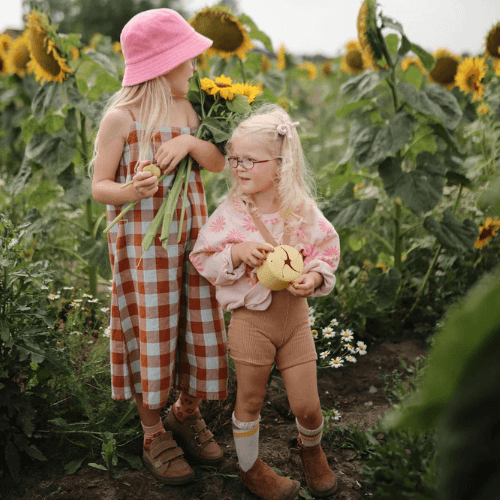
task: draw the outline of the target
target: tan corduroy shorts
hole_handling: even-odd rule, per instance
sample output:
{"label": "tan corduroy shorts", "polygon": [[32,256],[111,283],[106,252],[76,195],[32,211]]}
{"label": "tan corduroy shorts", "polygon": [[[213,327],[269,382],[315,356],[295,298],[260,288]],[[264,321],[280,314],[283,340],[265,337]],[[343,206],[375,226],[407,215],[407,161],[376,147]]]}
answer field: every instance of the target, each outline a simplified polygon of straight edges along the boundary
{"label": "tan corduroy shorts", "polygon": [[278,369],[283,370],[307,362],[317,360],[317,355],[309,323],[309,311],[306,299],[295,296],[285,289],[280,291],[272,292],[273,299],[269,308],[264,311],[253,311],[242,307],[233,311],[228,331],[228,343],[231,357],[236,362],[259,366],[271,365],[274,361]]}

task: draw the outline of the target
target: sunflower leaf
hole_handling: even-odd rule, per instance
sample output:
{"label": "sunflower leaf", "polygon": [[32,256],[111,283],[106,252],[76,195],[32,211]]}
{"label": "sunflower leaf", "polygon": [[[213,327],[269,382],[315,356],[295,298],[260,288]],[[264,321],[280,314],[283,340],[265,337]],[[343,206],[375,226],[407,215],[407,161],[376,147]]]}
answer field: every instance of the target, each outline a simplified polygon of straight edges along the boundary
{"label": "sunflower leaf", "polygon": [[411,43],[411,50],[414,54],[418,56],[426,70],[430,72],[434,68],[435,62],[434,57],[417,44]]}
{"label": "sunflower leaf", "polygon": [[257,26],[254,22],[247,14],[242,14],[238,16],[239,21],[244,25],[248,26],[250,28],[250,32],[248,34],[250,38],[261,41],[269,52],[274,52],[271,39],[263,32],[259,30]]}
{"label": "sunflower leaf", "polygon": [[474,250],[474,243],[478,235],[478,226],[472,221],[467,219],[462,223],[456,220],[448,208],[443,213],[443,217],[442,222],[438,222],[431,216],[424,218],[424,226],[442,245],[458,254],[465,252],[470,252]]}
{"label": "sunflower leaf", "polygon": [[57,109],[62,106],[62,99],[61,84],[54,82],[48,82],[44,85],[42,85],[34,97],[31,106],[33,113],[37,121],[41,123],[50,108],[53,107]]}
{"label": "sunflower leaf", "polygon": [[387,272],[375,277],[370,278],[368,285],[369,292],[374,293],[374,300],[378,308],[383,309],[389,307],[395,298],[398,290],[401,279],[401,272],[396,268],[392,268]]}
{"label": "sunflower leaf", "polygon": [[336,214],[332,222],[336,227],[341,228],[354,227],[366,221],[366,220],[374,211],[378,201],[375,197],[370,199],[356,200]]}
{"label": "sunflower leaf", "polygon": [[358,100],[376,87],[389,76],[390,72],[387,70],[381,70],[377,72],[366,72],[351,78],[341,86],[341,92],[346,95],[348,95],[351,101],[355,101]]}

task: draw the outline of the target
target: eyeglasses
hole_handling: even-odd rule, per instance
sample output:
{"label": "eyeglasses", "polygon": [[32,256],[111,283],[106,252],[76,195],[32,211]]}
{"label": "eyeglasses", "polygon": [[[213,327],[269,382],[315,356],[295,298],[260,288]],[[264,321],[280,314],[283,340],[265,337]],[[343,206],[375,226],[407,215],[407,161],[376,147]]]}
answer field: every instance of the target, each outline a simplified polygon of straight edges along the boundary
{"label": "eyeglasses", "polygon": [[253,160],[249,158],[238,158],[233,156],[229,156],[227,160],[230,166],[235,169],[240,165],[246,170],[249,170],[253,168],[255,164],[267,162],[275,160],[279,160],[281,158],[274,158],[266,160]]}
{"label": "eyeglasses", "polygon": [[192,59],[191,60],[193,71],[196,71],[198,67],[197,64],[197,57],[196,57]]}

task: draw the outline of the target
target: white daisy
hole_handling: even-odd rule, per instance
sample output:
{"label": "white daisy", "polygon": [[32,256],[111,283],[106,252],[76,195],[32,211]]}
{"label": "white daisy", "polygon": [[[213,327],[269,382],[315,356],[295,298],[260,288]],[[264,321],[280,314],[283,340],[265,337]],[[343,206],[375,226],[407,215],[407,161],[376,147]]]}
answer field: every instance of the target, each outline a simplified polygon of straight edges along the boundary
{"label": "white daisy", "polygon": [[341,339],[346,342],[349,342],[353,340],[353,333],[351,330],[347,329],[342,331],[340,335]]}
{"label": "white daisy", "polygon": [[335,334],[332,328],[330,327],[325,327],[327,328],[323,328],[322,333],[324,338],[331,338],[335,336]]}
{"label": "white daisy", "polygon": [[329,361],[329,365],[332,367],[338,368],[342,367],[344,362],[340,357],[336,357],[338,358],[332,359]]}
{"label": "white daisy", "polygon": [[358,350],[358,351],[360,355],[364,355],[367,353],[366,348],[367,350],[367,346],[362,342],[357,342]]}
{"label": "white daisy", "polygon": [[330,355],[330,351],[326,350],[328,351],[324,351],[320,353],[320,357],[323,359],[324,359]]}
{"label": "white daisy", "polygon": [[314,326],[315,320],[314,316],[309,316],[309,324],[312,328],[313,324]]}
{"label": "white daisy", "polygon": [[357,361],[355,357],[350,355],[347,355],[345,359],[350,362],[352,363],[356,363]]}
{"label": "white daisy", "polygon": [[53,293],[51,294],[47,297],[50,300],[55,300],[61,297],[59,296],[61,295]]}

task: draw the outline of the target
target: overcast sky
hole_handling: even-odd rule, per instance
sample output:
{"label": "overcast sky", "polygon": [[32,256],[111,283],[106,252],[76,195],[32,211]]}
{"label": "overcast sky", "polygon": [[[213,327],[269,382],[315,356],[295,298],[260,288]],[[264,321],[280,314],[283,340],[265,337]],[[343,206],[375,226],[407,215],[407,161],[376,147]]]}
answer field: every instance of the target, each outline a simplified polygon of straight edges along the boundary
{"label": "overcast sky", "polygon": [[[330,58],[343,52],[345,41],[357,37],[356,18],[362,0],[239,0],[240,10],[252,18],[256,25],[270,37],[276,50],[280,43],[284,43],[288,51],[297,54],[312,54],[321,53]],[[410,40],[432,52],[438,48],[447,48],[459,54],[466,52],[475,55],[483,53],[485,37],[488,31],[495,23],[500,21],[500,0],[377,0],[384,14],[400,22]],[[18,29],[23,27],[21,16],[21,0],[0,0],[0,33],[9,27]],[[204,7],[217,4],[217,0],[184,0],[183,4],[187,10],[194,13]]]}

